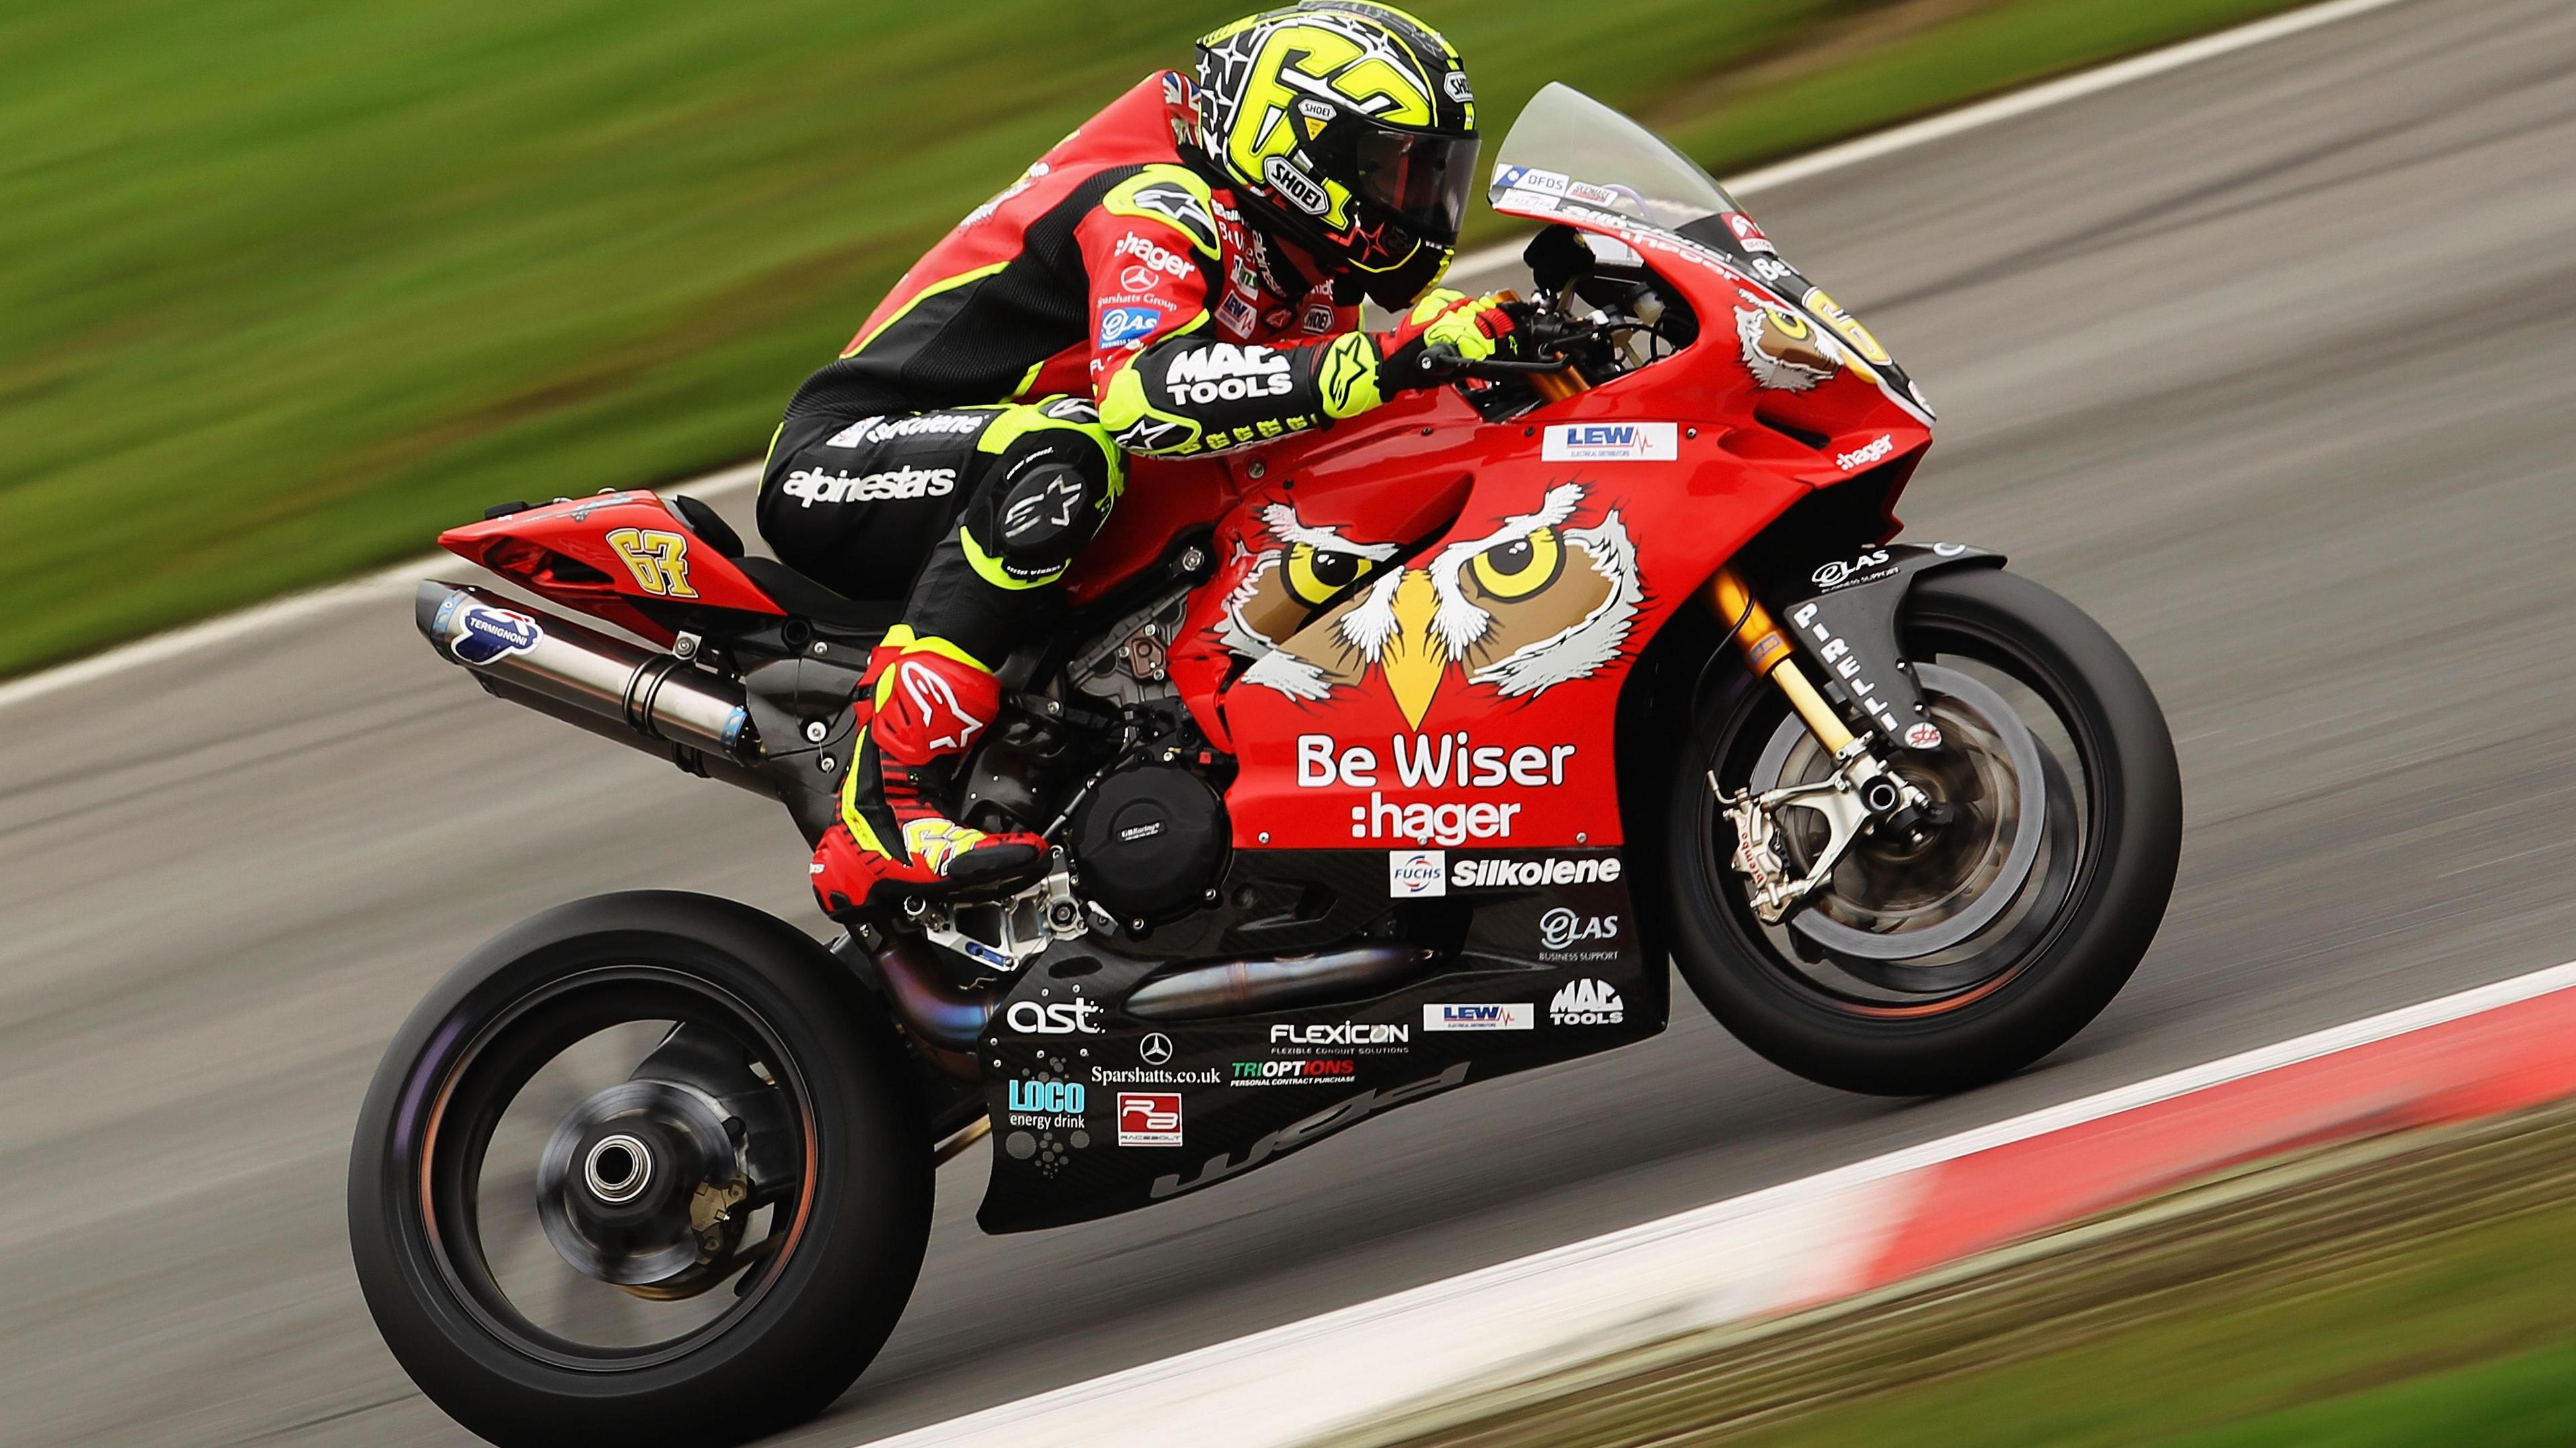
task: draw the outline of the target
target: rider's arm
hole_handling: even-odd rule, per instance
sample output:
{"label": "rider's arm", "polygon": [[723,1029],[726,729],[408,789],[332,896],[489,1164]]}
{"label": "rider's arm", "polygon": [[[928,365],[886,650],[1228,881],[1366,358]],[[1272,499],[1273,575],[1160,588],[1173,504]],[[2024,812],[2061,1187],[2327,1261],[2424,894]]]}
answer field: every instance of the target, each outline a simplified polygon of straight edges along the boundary
{"label": "rider's arm", "polygon": [[1100,420],[1124,450],[1147,455],[1180,456],[1252,446],[1368,411],[1395,390],[1439,381],[1403,366],[1435,342],[1474,356],[1488,355],[1512,324],[1494,301],[1433,292],[1386,334],[1347,331],[1285,345],[1227,342],[1215,336],[1211,303],[1223,295],[1225,258],[1212,219],[1213,201],[1204,182],[1181,166],[1152,166],[1110,190],[1074,232],[1092,285],[1092,372]]}

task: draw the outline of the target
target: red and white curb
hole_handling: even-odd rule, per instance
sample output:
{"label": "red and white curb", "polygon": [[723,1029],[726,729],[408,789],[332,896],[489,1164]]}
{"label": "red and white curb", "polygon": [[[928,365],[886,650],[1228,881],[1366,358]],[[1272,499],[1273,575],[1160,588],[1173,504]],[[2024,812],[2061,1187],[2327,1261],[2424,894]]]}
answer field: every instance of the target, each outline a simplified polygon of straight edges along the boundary
{"label": "red and white curb", "polygon": [[1862,1292],[2265,1154],[2368,1133],[2490,1116],[2576,1094],[2576,961],[2057,1106],[1906,1150],[886,1439],[879,1448],[1010,1444],[1291,1448],[1390,1414],[1690,1331],[1797,1310]]}

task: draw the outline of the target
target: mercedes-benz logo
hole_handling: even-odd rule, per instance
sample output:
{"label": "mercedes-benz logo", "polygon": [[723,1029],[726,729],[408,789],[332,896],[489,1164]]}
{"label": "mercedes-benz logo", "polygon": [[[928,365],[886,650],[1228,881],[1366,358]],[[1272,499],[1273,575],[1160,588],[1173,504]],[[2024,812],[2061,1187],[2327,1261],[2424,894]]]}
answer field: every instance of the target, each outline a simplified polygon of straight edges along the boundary
{"label": "mercedes-benz logo", "polygon": [[1145,1036],[1140,1044],[1140,1055],[1147,1064],[1160,1065],[1168,1062],[1174,1055],[1173,1044],[1168,1036],[1158,1031]]}

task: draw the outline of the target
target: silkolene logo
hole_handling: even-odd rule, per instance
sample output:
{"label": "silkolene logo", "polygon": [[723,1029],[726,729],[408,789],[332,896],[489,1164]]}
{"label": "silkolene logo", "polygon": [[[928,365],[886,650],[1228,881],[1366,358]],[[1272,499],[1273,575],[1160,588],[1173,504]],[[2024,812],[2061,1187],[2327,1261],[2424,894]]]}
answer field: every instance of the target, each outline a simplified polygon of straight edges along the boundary
{"label": "silkolene logo", "polygon": [[[1400,802],[1387,799],[1379,786],[1384,768],[1376,751],[1363,745],[1341,746],[1332,735],[1308,734],[1296,738],[1298,787],[1370,789],[1369,801],[1349,807],[1353,839],[1407,839],[1426,845],[1456,846],[1476,840],[1508,839],[1524,803],[1495,801]],[[1563,787],[1568,763],[1578,752],[1576,745],[1476,745],[1468,731],[1430,735],[1394,735],[1389,738],[1395,783],[1409,791]]]}
{"label": "silkolene logo", "polygon": [[1424,1005],[1424,1030],[1429,1031],[1462,1031],[1529,1030],[1534,1028],[1534,1007],[1529,1002],[1491,1004],[1433,1003]]}
{"label": "silkolene logo", "polygon": [[1123,1146],[1183,1146],[1182,1099],[1179,1093],[1148,1093],[1120,1092],[1117,1099],[1119,1144]]}
{"label": "silkolene logo", "polygon": [[1457,888],[1519,888],[1596,883],[1614,883],[1622,878],[1623,864],[1618,856],[1591,856],[1514,860],[1493,858],[1463,859],[1451,867],[1450,884]]}
{"label": "silkolene logo", "polygon": [[1678,425],[1670,422],[1600,422],[1551,425],[1547,428],[1542,447],[1542,461],[1674,461],[1678,455]]}

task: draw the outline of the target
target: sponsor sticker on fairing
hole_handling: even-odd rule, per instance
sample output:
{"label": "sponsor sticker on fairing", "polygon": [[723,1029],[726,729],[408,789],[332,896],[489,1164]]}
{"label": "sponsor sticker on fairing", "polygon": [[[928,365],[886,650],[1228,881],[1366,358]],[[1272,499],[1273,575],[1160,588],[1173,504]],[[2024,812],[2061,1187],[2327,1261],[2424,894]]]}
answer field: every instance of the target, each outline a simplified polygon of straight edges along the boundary
{"label": "sponsor sticker on fairing", "polygon": [[1530,1030],[1534,1028],[1535,1008],[1530,1002],[1513,1003],[1431,1003],[1424,1006],[1424,1029],[1428,1032],[1464,1032],[1469,1031]]}
{"label": "sponsor sticker on fairing", "polygon": [[1853,451],[1837,454],[1835,461],[1840,470],[1847,472],[1871,465],[1890,455],[1895,449],[1890,435],[1883,434],[1874,440]]}
{"label": "sponsor sticker on fairing", "polygon": [[1551,425],[1547,428],[1542,445],[1542,460],[1560,462],[1673,461],[1678,457],[1678,425],[1670,422],[1598,422]]}
{"label": "sponsor sticker on fairing", "polygon": [[1179,1093],[1152,1093],[1120,1092],[1117,1098],[1119,1142],[1120,1146],[1183,1146],[1182,1097]]}
{"label": "sponsor sticker on fairing", "polygon": [[1561,1026],[1614,1025],[1624,1022],[1624,1002],[1618,991],[1605,982],[1594,977],[1570,982],[1556,993],[1550,1003],[1550,1024]]}
{"label": "sponsor sticker on fairing", "polygon": [[1097,345],[1102,348],[1114,347],[1150,334],[1160,326],[1167,313],[1165,308],[1138,305],[1106,307],[1100,314]]}
{"label": "sponsor sticker on fairing", "polygon": [[1446,850],[1397,850],[1389,852],[1389,898],[1401,899],[1445,896],[1447,885]]}

